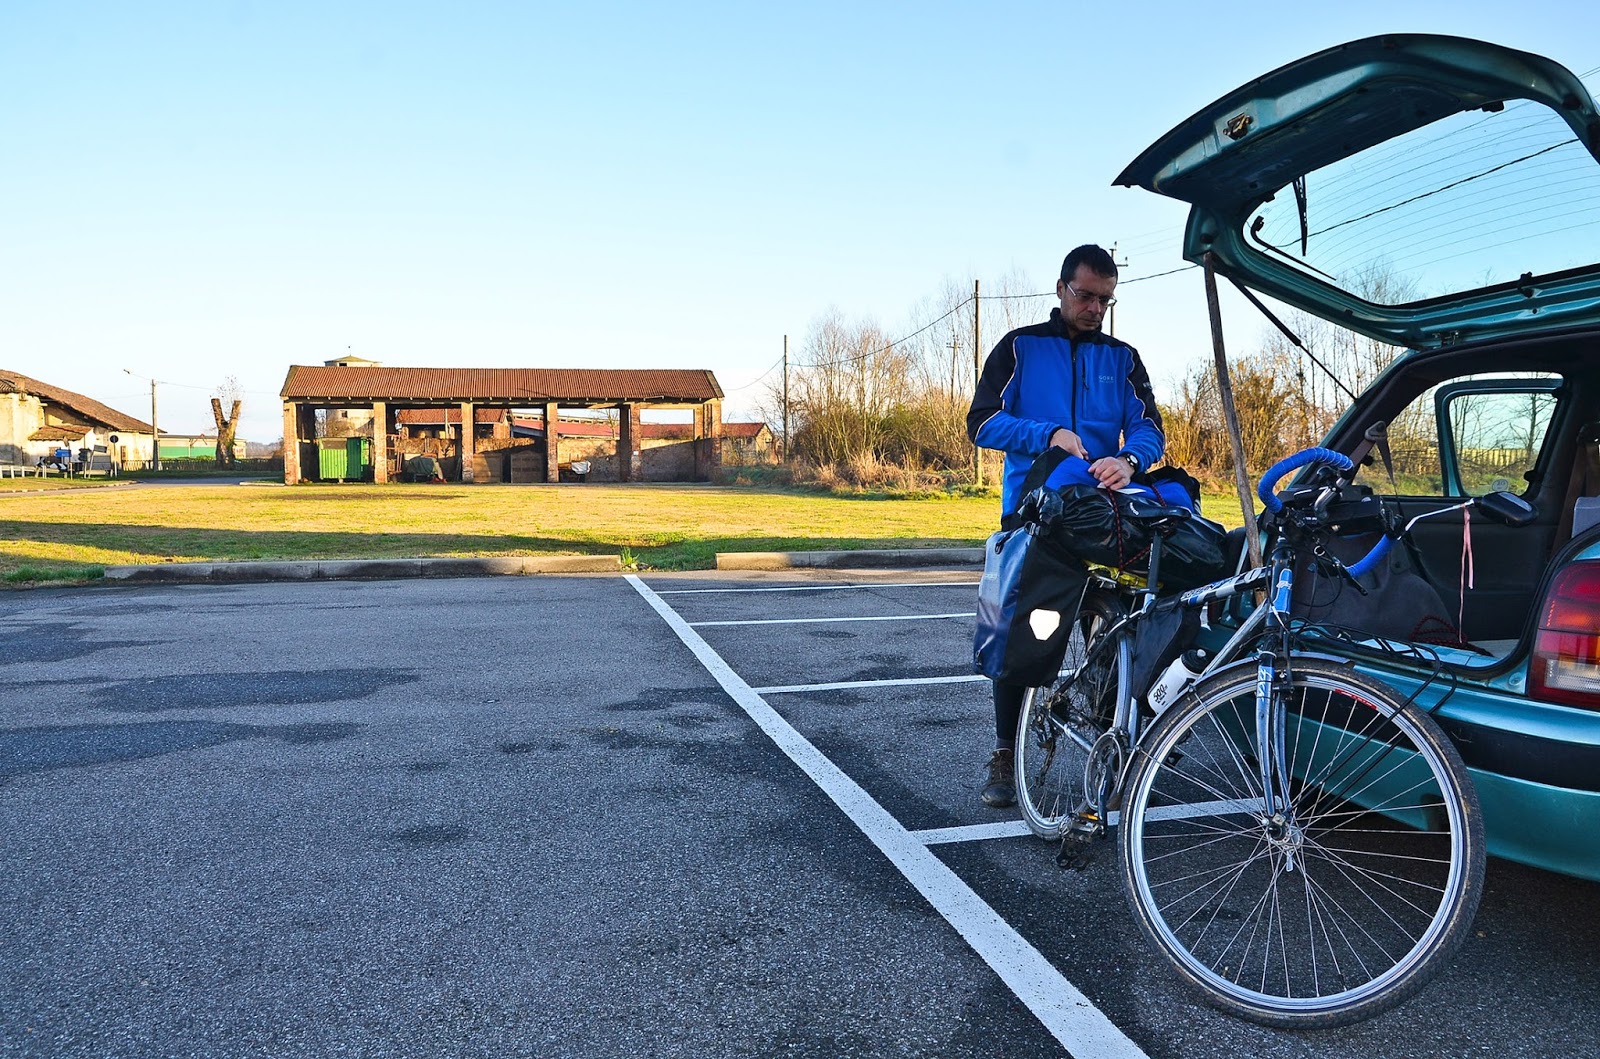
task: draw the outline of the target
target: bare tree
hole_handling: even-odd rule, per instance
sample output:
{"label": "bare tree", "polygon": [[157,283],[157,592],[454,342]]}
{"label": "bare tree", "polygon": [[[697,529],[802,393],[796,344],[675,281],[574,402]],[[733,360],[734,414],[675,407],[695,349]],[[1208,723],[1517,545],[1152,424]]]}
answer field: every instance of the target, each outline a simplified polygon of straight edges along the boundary
{"label": "bare tree", "polygon": [[[229,375],[217,389],[211,399],[211,405],[217,430],[215,462],[218,467],[233,467],[236,463],[234,449],[236,428],[242,404],[243,389],[236,376]],[[223,413],[223,401],[230,402],[230,411],[225,417]]]}

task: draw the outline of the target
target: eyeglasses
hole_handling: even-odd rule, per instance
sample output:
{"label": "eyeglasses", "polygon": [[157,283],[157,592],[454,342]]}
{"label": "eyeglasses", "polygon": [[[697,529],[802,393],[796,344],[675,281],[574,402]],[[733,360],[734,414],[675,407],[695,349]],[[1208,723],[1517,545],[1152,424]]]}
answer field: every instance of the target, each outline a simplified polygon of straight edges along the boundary
{"label": "eyeglasses", "polygon": [[1080,292],[1069,283],[1065,283],[1066,288],[1073,297],[1083,301],[1097,301],[1103,308],[1109,308],[1115,305],[1117,300],[1114,296],[1104,295],[1088,292]]}

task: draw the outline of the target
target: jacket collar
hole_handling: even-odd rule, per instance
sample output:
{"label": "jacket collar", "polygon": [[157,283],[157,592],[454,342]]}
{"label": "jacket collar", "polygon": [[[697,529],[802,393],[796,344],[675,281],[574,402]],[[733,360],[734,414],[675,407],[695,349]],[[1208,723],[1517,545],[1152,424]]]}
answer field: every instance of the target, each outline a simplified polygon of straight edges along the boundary
{"label": "jacket collar", "polygon": [[[1065,323],[1062,317],[1060,307],[1051,308],[1048,324],[1054,334],[1063,338],[1071,338]],[[1097,330],[1080,334],[1077,338],[1085,340],[1105,337],[1102,328]]]}

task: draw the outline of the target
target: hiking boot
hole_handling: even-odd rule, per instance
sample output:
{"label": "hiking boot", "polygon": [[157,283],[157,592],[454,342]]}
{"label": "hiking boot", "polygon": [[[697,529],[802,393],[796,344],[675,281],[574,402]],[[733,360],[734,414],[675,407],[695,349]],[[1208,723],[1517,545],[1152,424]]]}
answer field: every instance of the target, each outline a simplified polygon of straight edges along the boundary
{"label": "hiking boot", "polygon": [[1016,804],[1013,750],[1009,748],[997,748],[986,765],[987,778],[981,792],[981,798],[984,804],[992,808],[1004,808]]}

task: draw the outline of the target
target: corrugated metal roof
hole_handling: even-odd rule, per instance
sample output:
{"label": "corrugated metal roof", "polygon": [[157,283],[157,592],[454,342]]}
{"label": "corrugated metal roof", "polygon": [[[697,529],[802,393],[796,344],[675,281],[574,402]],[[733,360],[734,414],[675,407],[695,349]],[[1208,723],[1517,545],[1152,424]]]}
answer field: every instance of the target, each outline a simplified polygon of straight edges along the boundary
{"label": "corrugated metal roof", "polygon": [[152,433],[151,425],[78,393],[11,371],[0,369],[0,393],[13,392],[28,394],[70,409],[93,424],[136,433]]}
{"label": "corrugated metal roof", "polygon": [[524,406],[554,401],[610,403],[618,401],[699,402],[724,396],[711,371],[699,369],[485,369],[311,366],[295,365],[290,367],[280,395],[287,400],[333,400],[367,403],[371,401],[491,401]]}

